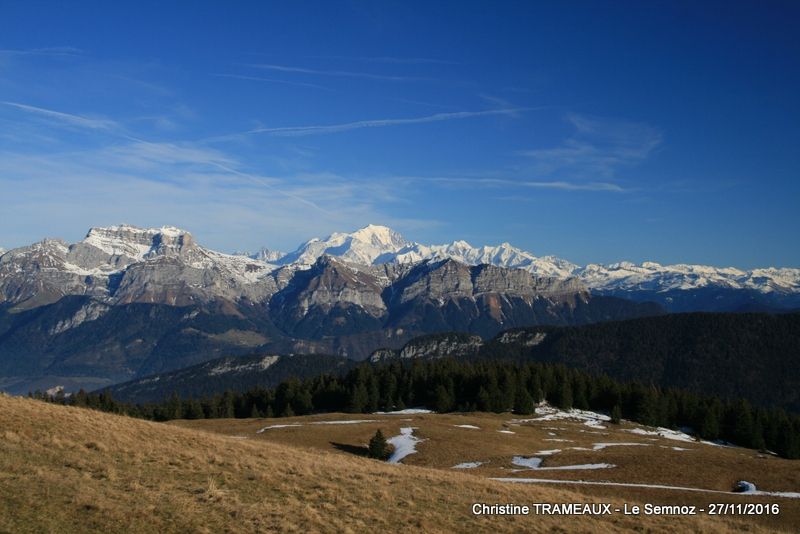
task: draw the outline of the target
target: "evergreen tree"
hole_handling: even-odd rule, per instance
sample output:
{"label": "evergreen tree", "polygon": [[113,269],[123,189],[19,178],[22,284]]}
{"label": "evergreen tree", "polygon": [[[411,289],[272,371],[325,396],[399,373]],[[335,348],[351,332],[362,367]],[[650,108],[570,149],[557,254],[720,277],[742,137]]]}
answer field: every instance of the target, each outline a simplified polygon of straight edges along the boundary
{"label": "evergreen tree", "polygon": [[621,408],[619,404],[615,404],[611,411],[610,418],[611,423],[616,424],[620,424],[622,417],[622,413]]}
{"label": "evergreen tree", "polygon": [[366,386],[363,382],[358,382],[351,390],[347,404],[347,411],[351,413],[363,413],[365,410],[369,401],[369,395]]}
{"label": "evergreen tree", "polygon": [[714,440],[720,437],[722,411],[722,404],[717,400],[715,400],[706,406],[705,410],[702,415],[702,420],[699,433],[702,438],[709,440]]}
{"label": "evergreen tree", "polygon": [[449,412],[453,407],[453,399],[445,385],[439,384],[436,388],[434,396],[434,402],[433,406],[435,411],[441,413]]}
{"label": "evergreen tree", "polygon": [[526,388],[520,387],[517,391],[517,393],[514,404],[514,411],[516,414],[525,415],[534,413],[535,409],[534,400]]}
{"label": "evergreen tree", "polygon": [[368,456],[375,459],[386,460],[389,456],[389,445],[382,432],[379,428],[371,439],[370,438],[368,449]]}

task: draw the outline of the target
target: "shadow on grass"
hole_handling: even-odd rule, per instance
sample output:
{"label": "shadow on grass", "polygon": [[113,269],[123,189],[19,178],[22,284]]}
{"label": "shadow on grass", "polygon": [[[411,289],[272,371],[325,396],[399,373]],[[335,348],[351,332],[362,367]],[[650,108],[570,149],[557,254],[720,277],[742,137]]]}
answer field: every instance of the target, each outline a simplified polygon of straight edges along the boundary
{"label": "shadow on grass", "polygon": [[368,456],[368,448],[365,446],[357,446],[348,444],[333,442],[329,443],[336,449],[340,451],[364,457]]}

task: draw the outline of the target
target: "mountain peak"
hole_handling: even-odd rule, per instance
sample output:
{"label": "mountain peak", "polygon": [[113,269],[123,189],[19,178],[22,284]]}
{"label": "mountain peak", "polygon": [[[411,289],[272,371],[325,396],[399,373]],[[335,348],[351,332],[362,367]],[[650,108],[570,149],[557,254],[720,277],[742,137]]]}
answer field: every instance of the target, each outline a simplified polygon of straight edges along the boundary
{"label": "mountain peak", "polygon": [[350,236],[355,239],[378,246],[390,246],[396,248],[400,248],[408,243],[400,233],[386,226],[370,224],[353,232]]}
{"label": "mountain peak", "polygon": [[190,232],[171,226],[163,226],[159,228],[142,228],[127,224],[104,227],[92,227],[80,243],[92,246],[112,256],[126,256],[140,261],[153,252],[170,250],[179,250],[193,243]]}

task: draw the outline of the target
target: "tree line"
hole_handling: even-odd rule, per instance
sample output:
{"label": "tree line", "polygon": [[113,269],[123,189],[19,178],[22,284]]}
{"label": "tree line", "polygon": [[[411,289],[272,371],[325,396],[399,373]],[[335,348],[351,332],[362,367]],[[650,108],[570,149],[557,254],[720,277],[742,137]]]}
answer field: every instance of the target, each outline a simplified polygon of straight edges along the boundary
{"label": "tree line", "polygon": [[84,407],[158,421],[177,419],[279,417],[329,412],[369,413],[424,406],[439,412],[463,411],[508,412],[523,415],[534,413],[536,405],[544,401],[561,409],[575,408],[609,413],[614,423],[623,418],[642,424],[676,429],[690,427],[698,437],[707,440],[721,440],[749,448],[772,451],[785,458],[800,458],[800,417],[778,408],[755,408],[746,400],[726,400],[673,388],[662,388],[635,382],[622,383],[605,375],[595,375],[559,364],[498,361],[466,361],[447,358],[438,360],[396,361],[379,365],[359,365],[344,375],[325,374],[301,380],[292,377],[273,388],[255,388],[242,392],[229,391],[205,398],[180,398],[177,393],[160,403],[132,404],[116,401],[108,391],[50,396],[37,392],[33,397],[74,406]]}

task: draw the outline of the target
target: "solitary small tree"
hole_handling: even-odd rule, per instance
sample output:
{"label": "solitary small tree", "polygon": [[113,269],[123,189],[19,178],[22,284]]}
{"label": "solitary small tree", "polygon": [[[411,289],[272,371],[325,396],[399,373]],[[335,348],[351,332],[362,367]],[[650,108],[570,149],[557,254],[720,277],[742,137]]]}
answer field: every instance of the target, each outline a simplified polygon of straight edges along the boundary
{"label": "solitary small tree", "polygon": [[610,415],[611,423],[616,424],[620,424],[622,416],[621,408],[619,404],[615,404],[612,410]]}
{"label": "solitary small tree", "polygon": [[389,455],[389,446],[381,430],[379,428],[371,439],[370,438],[368,449],[368,457],[383,460],[387,459]]}

